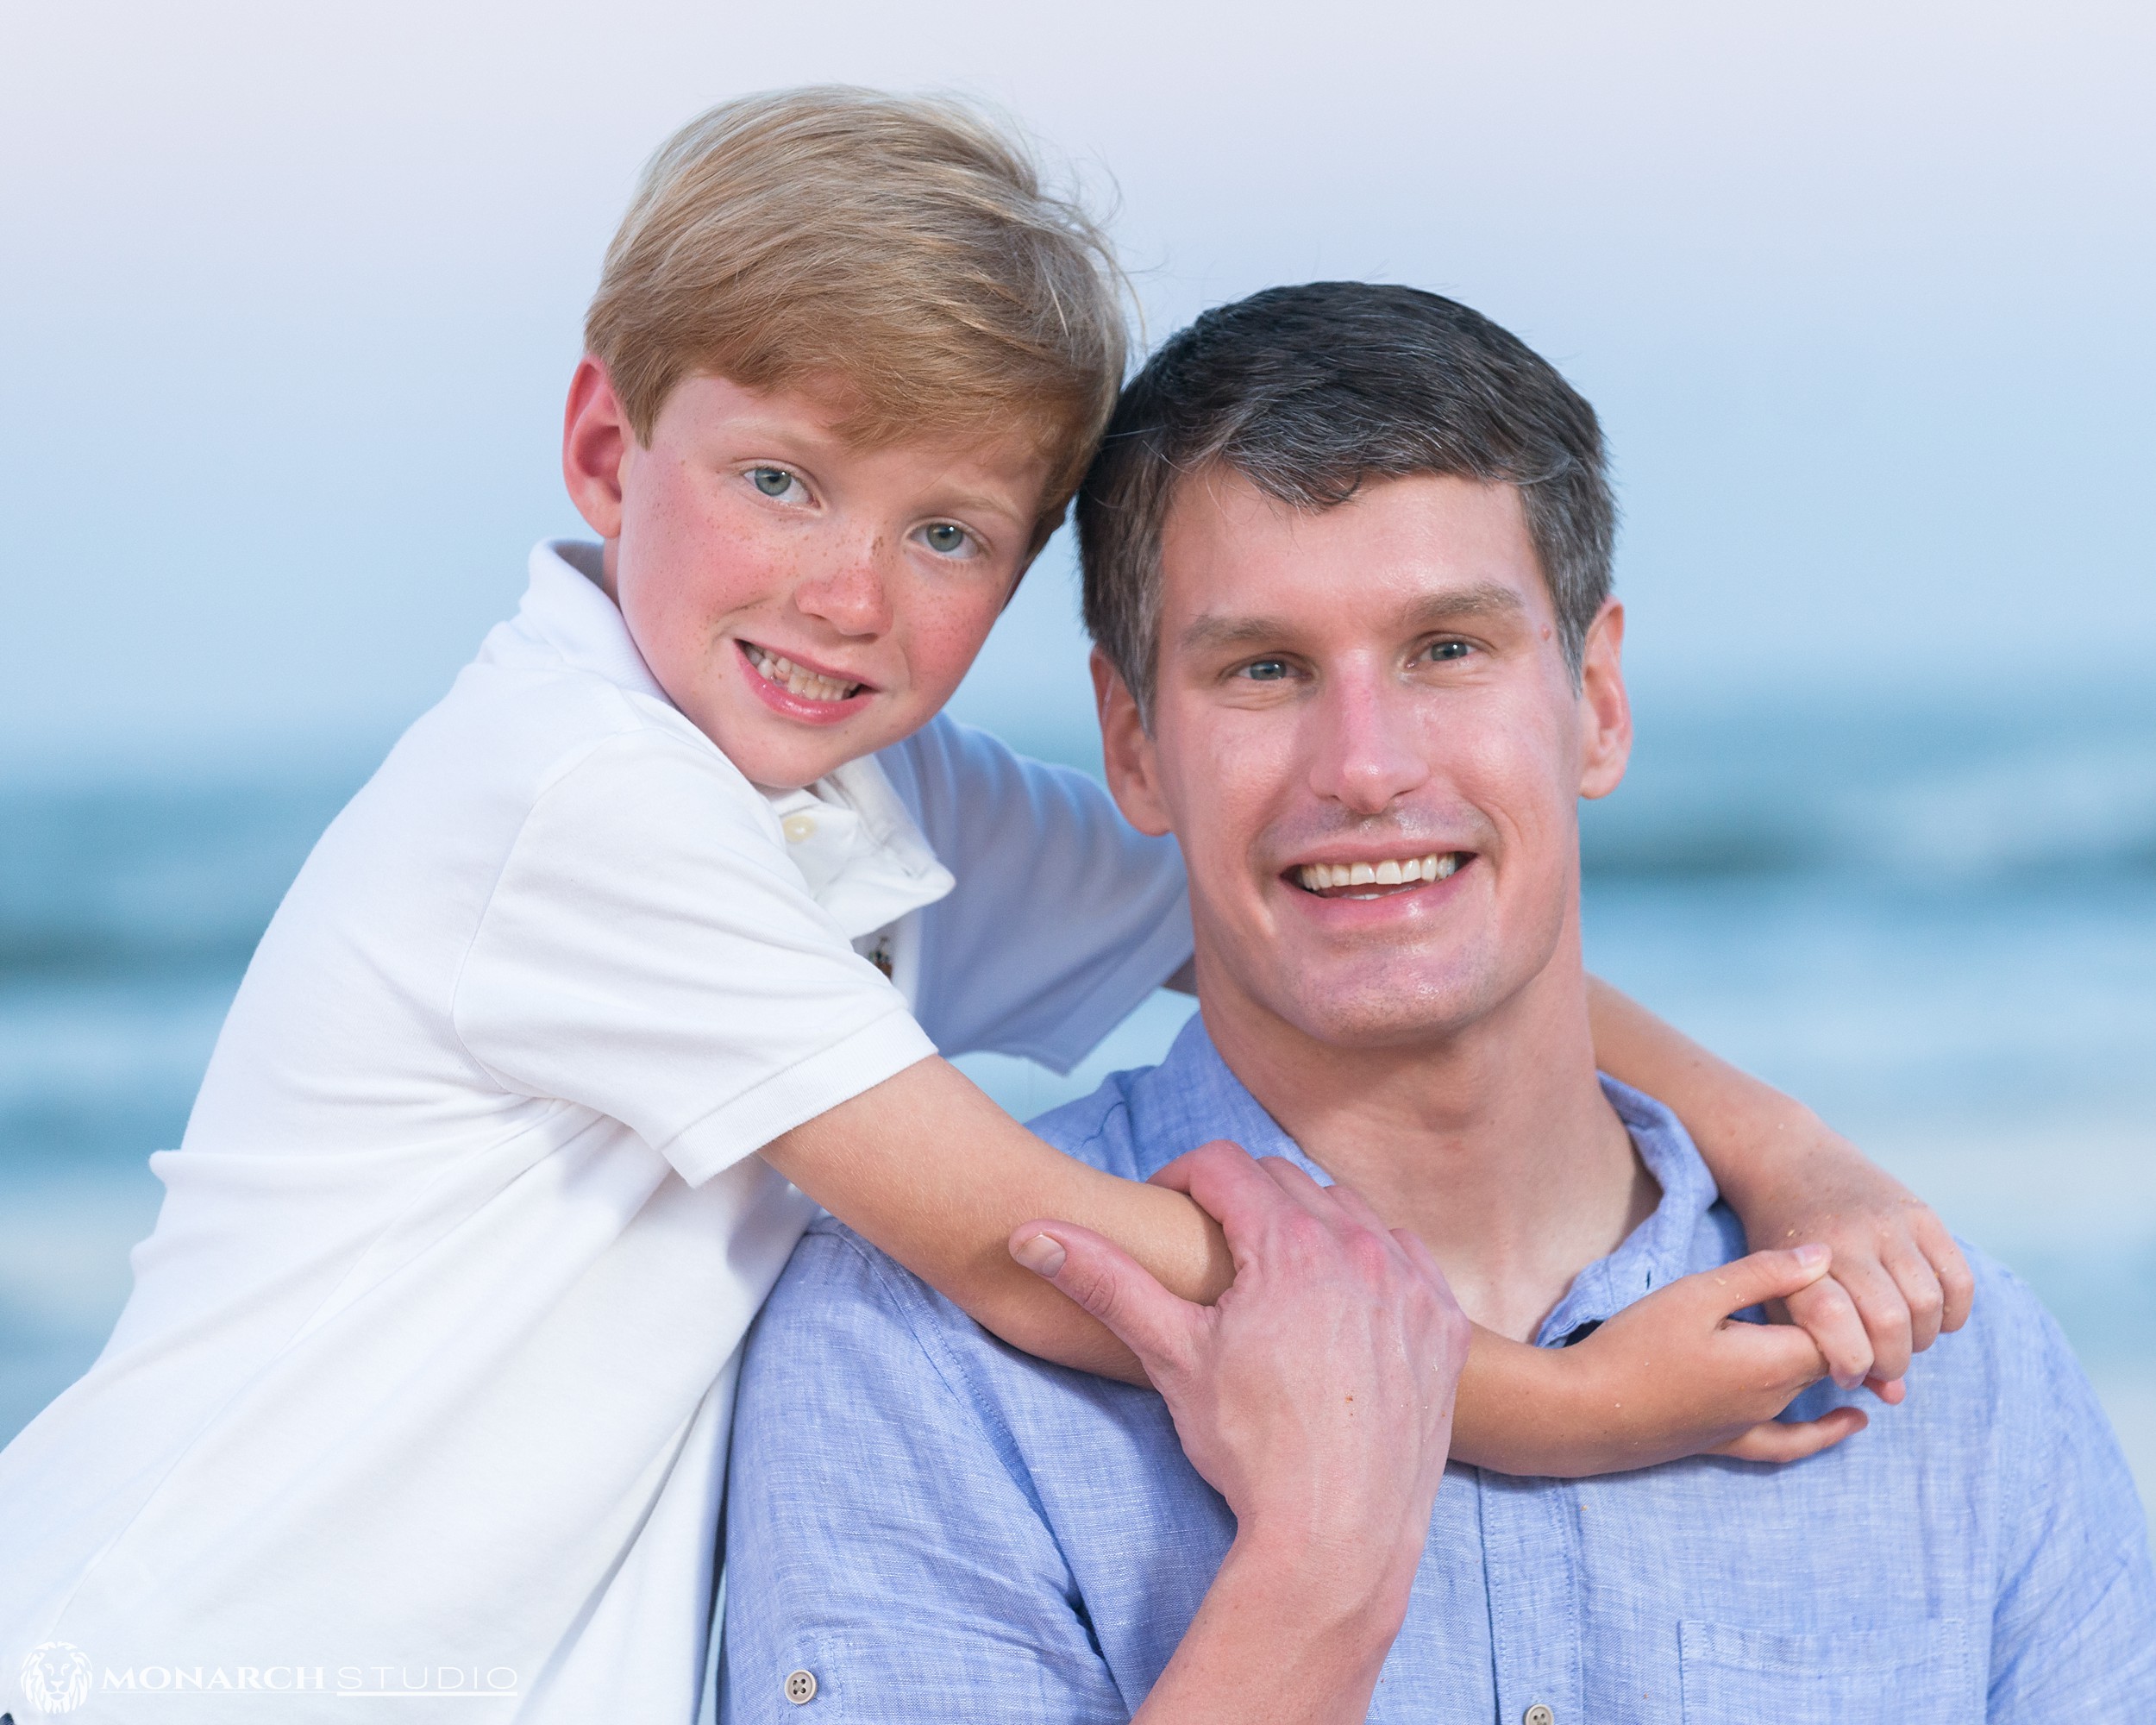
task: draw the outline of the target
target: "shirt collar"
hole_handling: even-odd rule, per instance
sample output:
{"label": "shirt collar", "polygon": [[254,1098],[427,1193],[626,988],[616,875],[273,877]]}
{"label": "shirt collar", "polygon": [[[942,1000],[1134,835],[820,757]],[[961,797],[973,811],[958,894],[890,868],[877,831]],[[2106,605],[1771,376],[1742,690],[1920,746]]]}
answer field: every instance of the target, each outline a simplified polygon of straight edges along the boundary
{"label": "shirt collar", "polygon": [[[873,756],[848,762],[808,788],[784,791],[760,789],[810,893],[851,939],[860,939],[951,892],[956,880],[936,856],[881,765]],[[530,557],[530,585],[505,641],[489,643],[488,655],[498,659],[526,656],[552,659],[678,712],[644,662],[616,604],[600,586],[601,549],[592,543],[558,539],[536,545]]]}
{"label": "shirt collar", "polygon": [[596,543],[570,540],[545,541],[534,548],[529,560],[529,585],[517,616],[517,633],[545,648],[572,668],[593,674],[618,687],[674,707],[639,652],[617,605],[601,586],[602,552]]}
{"label": "shirt collar", "polygon": [[[1585,1266],[1538,1331],[1538,1346],[1558,1346],[1687,1272],[1697,1226],[1720,1195],[1711,1176],[1682,1124],[1664,1105],[1604,1075],[1601,1085],[1662,1194],[1656,1208],[1612,1253]],[[1162,1063],[1131,1086],[1133,1124],[1139,1139],[1140,1173],[1148,1176],[1194,1145],[1216,1137],[1234,1139],[1255,1157],[1283,1156],[1323,1185],[1333,1183],[1331,1175],[1307,1156],[1221,1060],[1199,1014],[1194,1014]]]}

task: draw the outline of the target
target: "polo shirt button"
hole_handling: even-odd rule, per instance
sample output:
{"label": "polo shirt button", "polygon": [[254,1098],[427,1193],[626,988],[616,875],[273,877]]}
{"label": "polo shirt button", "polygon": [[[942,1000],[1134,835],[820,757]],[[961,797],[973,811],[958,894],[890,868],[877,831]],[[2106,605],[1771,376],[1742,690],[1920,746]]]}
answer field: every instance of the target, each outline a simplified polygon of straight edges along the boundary
{"label": "polo shirt button", "polygon": [[1527,1707],[1523,1716],[1523,1725],[1555,1725],[1555,1716],[1552,1709],[1545,1704],[1539,1703]]}
{"label": "polo shirt button", "polygon": [[787,1700],[796,1706],[805,1704],[814,1697],[818,1690],[818,1680],[813,1673],[805,1669],[796,1669],[785,1678],[784,1693]]}
{"label": "polo shirt button", "polygon": [[788,843],[799,844],[805,841],[814,834],[816,828],[815,818],[805,812],[798,812],[787,816],[782,822],[782,831]]}

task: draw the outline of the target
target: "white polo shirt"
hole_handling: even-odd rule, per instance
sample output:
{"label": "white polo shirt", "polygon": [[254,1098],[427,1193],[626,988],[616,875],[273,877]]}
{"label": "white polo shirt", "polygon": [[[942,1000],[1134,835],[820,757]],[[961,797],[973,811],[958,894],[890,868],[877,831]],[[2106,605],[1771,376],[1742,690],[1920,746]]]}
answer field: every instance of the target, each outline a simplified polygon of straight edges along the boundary
{"label": "white polo shirt", "polygon": [[[181,1148],[152,1158],[168,1190],[154,1233],[135,1253],[135,1291],[98,1362],[0,1454],[0,1697],[40,1643],[44,1673],[90,1663],[82,1719],[353,1719],[350,1696],[398,1696],[398,1719],[687,1722],[697,1702],[736,1351],[812,1207],[752,1153],[773,1138],[940,1050],[999,1049],[1067,1069],[1188,956],[1188,900],[1173,845],[1134,834],[1090,779],[1031,762],[947,719],[804,792],[764,794],[663,697],[595,575],[597,547],[538,547],[525,600],[325,833],[262,939],[219,1040]],[[404,1699],[417,1691],[495,1693],[493,1701]]]}

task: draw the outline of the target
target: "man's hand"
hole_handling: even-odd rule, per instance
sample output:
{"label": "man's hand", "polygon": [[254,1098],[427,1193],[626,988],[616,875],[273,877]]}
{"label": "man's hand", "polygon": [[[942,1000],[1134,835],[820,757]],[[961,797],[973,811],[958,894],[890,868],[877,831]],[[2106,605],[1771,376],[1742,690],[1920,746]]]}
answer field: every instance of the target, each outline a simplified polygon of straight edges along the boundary
{"label": "man's hand", "polygon": [[1449,1449],[1456,1383],[1468,1348],[1469,1326],[1426,1247],[1405,1231],[1388,1230],[1356,1193],[1319,1185],[1291,1163],[1214,1143],[1185,1155],[1154,1178],[1188,1195],[1221,1223],[1235,1266],[1235,1282],[1210,1308],[1178,1299],[1105,1237],[1057,1221],[1031,1222],[1012,1232],[1010,1251],[1112,1331],[1137,1355],[1167,1403],[1188,1458],[1237,1515],[1238,1536],[1205,1606],[1140,1716],[1177,1720],[1359,1721],[1404,1612]]}
{"label": "man's hand", "polygon": [[1777,1245],[1800,1240],[1822,1243],[1831,1252],[1830,1274],[1783,1302],[1789,1319],[1809,1333],[1825,1356],[1832,1377],[1844,1389],[1866,1381],[1889,1403],[1900,1402],[1912,1354],[1927,1349],[1941,1332],[1961,1328],[1970,1313],[1974,1282],[1965,1258],[1935,1214],[1897,1180],[1870,1162],[1856,1147],[1812,1117],[1805,1132],[1730,1195],[1754,1244]]}

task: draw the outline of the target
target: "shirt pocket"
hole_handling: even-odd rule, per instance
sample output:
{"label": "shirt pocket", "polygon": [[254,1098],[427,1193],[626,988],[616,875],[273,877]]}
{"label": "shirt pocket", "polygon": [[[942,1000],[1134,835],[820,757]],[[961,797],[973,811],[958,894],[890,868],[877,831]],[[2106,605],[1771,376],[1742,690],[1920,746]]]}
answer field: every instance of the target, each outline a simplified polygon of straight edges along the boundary
{"label": "shirt pocket", "polygon": [[1695,1621],[1679,1624],[1681,1685],[1684,1725],[1860,1725],[1875,1720],[1883,1725],[1981,1725],[1986,1712],[1986,1683],[1974,1657],[1974,1640],[1962,1622],[1931,1620],[1884,1628],[1813,1634],[1776,1633]]}

